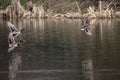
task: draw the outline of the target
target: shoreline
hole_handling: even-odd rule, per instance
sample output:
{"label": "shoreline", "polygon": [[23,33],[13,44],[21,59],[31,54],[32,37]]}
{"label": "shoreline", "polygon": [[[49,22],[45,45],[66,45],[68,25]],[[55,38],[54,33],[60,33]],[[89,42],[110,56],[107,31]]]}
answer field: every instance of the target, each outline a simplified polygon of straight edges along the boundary
{"label": "shoreline", "polygon": [[65,18],[70,19],[81,19],[88,18],[88,17],[92,19],[104,19],[109,18],[107,19],[116,18],[120,18],[120,11],[114,11],[114,9],[110,7],[110,2],[107,6],[106,4],[107,8],[105,9],[104,10],[102,4],[104,4],[104,2],[100,1],[99,2],[99,6],[98,4],[99,9],[97,10],[96,11],[95,6],[89,6],[86,10],[88,11],[84,13],[80,13],[82,12],[79,6],[77,1],[75,2],[75,6],[76,5],[78,10],[77,12],[69,11],[68,12],[63,14],[64,13],[56,13],[51,9],[52,10],[47,9],[49,10],[45,10],[44,6],[39,4],[40,5],[34,4],[33,5],[32,1],[29,1],[26,6],[26,9],[25,7],[21,5],[20,0],[12,0],[10,5],[8,5],[8,7],[4,10],[0,10],[0,17],[3,18],[29,18],[27,19],[34,18],[48,18],[61,19]]}

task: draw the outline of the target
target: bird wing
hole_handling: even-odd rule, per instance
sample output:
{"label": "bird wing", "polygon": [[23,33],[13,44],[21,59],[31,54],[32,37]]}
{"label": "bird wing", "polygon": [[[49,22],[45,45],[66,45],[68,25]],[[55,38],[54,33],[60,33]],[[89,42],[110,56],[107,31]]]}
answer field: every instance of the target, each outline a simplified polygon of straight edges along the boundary
{"label": "bird wing", "polygon": [[8,22],[7,23],[7,24],[11,32],[18,30],[16,28],[12,23]]}

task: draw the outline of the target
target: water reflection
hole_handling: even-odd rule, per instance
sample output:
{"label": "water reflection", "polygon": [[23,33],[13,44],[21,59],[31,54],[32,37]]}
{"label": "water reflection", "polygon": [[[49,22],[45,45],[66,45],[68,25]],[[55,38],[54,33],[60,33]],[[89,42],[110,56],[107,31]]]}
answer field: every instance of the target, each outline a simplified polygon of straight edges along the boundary
{"label": "water reflection", "polygon": [[[18,20],[18,22],[13,22],[17,28],[24,26],[26,29],[26,31],[22,36],[26,41],[22,47],[22,52],[18,52],[20,48],[16,48],[15,52],[11,54],[10,53],[11,58],[10,61],[9,70],[11,80],[16,78],[18,80],[116,80],[120,79],[119,74],[120,76],[120,67],[119,63],[120,59],[119,60],[120,54],[119,56],[120,50],[120,35],[119,37],[120,31],[119,24],[120,20],[113,19],[109,20],[96,20],[90,23],[95,23],[89,27],[92,33],[91,37],[87,35],[79,29],[83,28],[81,26],[84,22],[84,20],[80,20],[74,19],[76,20],[66,19],[61,20],[41,19],[36,19],[38,20],[33,19],[29,20],[24,19],[22,20]],[[6,30],[5,27],[1,27],[1,30]],[[3,35],[7,37],[9,35],[2,34],[0,36],[4,36]],[[3,40],[1,43],[8,43]],[[5,51],[8,49],[3,49],[3,47],[0,48]],[[7,38],[3,37],[4,38],[7,40]],[[18,66],[20,66],[21,65],[20,69]],[[21,64],[21,60],[22,58],[22,62]],[[11,65],[13,68],[10,67]],[[2,65],[5,66],[7,65]]]}
{"label": "water reflection", "polygon": [[15,52],[11,52],[10,55],[9,68],[9,76],[10,80],[18,80],[16,79],[17,77],[17,76],[21,63],[21,57],[19,53]]}
{"label": "water reflection", "polygon": [[95,80],[94,77],[94,72],[93,63],[92,59],[88,59],[84,60],[82,64],[83,70],[84,80]]}

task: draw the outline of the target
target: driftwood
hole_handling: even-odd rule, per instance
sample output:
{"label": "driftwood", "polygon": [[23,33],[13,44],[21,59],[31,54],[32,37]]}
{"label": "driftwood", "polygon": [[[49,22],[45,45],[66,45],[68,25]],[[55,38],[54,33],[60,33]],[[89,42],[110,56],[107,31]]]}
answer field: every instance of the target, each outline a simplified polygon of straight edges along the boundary
{"label": "driftwood", "polygon": [[70,13],[66,13],[65,16],[67,18],[82,18],[82,14],[81,16],[79,12],[74,13],[76,12],[68,12]]}
{"label": "driftwood", "polygon": [[10,4],[6,9],[6,14],[10,16],[8,17],[20,17],[22,14],[23,16],[23,14],[25,11],[23,7],[21,5],[19,0],[12,0],[11,2],[11,6]]}
{"label": "driftwood", "polygon": [[55,15],[51,17],[53,18],[58,18],[56,19],[64,18],[64,15],[62,14],[55,14]]}
{"label": "driftwood", "polygon": [[115,17],[120,17],[120,11],[115,13]]}
{"label": "driftwood", "polygon": [[43,6],[42,5],[36,6],[34,3],[33,5],[31,1],[29,2],[28,3],[26,8],[25,8],[22,6],[21,5],[20,0],[12,0],[11,2],[11,6],[10,4],[6,9],[1,12],[1,15],[3,13],[7,15],[7,16],[11,18],[14,17],[21,17],[26,18],[39,17],[45,17],[45,11]]}
{"label": "driftwood", "polygon": [[88,10],[87,8],[88,13],[84,14],[83,13],[83,18],[87,18],[88,17],[92,19],[92,18],[96,18],[95,9],[94,7],[89,6]]}
{"label": "driftwood", "polygon": [[109,6],[113,3],[112,2],[108,3],[105,3],[101,1],[99,1],[99,10],[96,10],[94,6],[91,7],[90,5],[87,9],[87,13],[82,14],[79,6],[77,2],[75,2],[77,6],[78,10],[78,12],[69,11],[69,12],[63,14],[59,13],[56,14],[52,9],[48,9],[45,13],[45,10],[43,6],[43,5],[34,4],[30,1],[27,3],[25,7],[21,5],[20,0],[11,0],[11,4],[4,10],[1,10],[0,13],[0,17],[7,17],[11,18],[15,17],[26,18],[45,18],[43,17],[52,18],[71,18],[69,19],[78,18],[89,18],[87,17],[92,18],[109,18],[116,17],[120,17],[120,12],[117,12],[113,11],[113,9]]}
{"label": "driftwood", "polygon": [[[54,15],[54,17],[58,17],[63,18],[62,16],[64,16],[66,18],[71,18],[69,19],[74,18],[91,18],[89,19],[98,18],[112,18],[118,16],[120,16],[120,14],[118,13],[114,13],[113,9],[111,7],[110,9],[110,4],[111,6],[112,2],[108,3],[104,4],[104,3],[105,2],[99,1],[99,10],[98,11],[94,9],[96,8],[93,6],[91,7],[90,5],[87,9],[87,13],[81,14],[81,12],[77,2],[76,3],[78,10],[78,12],[69,12],[65,14],[58,14]],[[104,5],[103,7],[103,3]]]}

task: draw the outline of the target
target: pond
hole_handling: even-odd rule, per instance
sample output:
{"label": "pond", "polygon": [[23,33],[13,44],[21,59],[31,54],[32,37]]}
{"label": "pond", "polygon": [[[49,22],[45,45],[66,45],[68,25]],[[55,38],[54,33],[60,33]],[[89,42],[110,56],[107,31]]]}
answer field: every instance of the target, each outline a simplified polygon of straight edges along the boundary
{"label": "pond", "polygon": [[8,38],[9,30],[7,26],[6,21],[1,20],[0,25],[0,80],[119,80],[120,78],[120,34],[120,28],[119,23],[120,25],[120,19],[103,19],[93,20],[91,25],[89,28],[90,30],[92,35],[91,35],[86,34],[86,32],[81,30],[84,20],[80,19],[27,19],[18,20],[13,20],[12,22],[19,30],[21,26],[22,27],[25,27],[25,32],[24,32],[18,36],[18,39],[23,39],[25,42],[21,45],[16,48],[12,52],[8,53]]}

